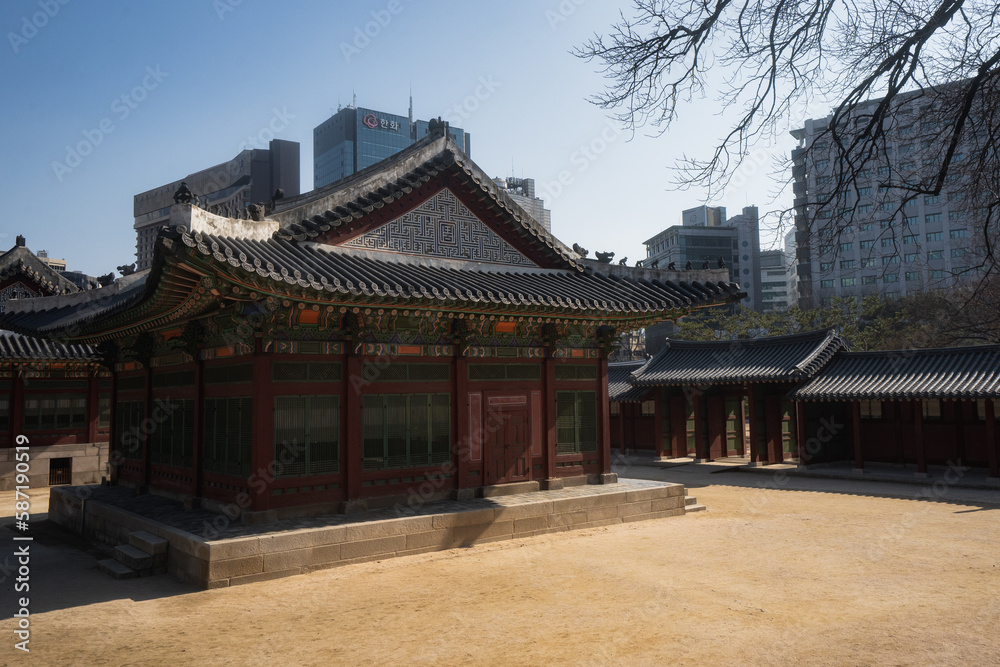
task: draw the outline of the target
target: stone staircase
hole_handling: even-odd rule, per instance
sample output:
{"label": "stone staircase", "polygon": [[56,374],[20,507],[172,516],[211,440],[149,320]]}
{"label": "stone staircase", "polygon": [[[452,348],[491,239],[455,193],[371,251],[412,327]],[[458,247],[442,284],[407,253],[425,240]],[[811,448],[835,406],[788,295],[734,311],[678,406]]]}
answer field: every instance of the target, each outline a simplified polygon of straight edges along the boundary
{"label": "stone staircase", "polygon": [[98,569],[116,579],[127,579],[166,573],[168,541],[145,531],[137,531],[129,534],[129,543],[117,546],[114,551],[114,558],[105,559],[97,562]]}
{"label": "stone staircase", "polygon": [[707,509],[705,505],[697,503],[696,497],[687,495],[685,497],[685,513],[689,513],[701,511],[705,511]]}

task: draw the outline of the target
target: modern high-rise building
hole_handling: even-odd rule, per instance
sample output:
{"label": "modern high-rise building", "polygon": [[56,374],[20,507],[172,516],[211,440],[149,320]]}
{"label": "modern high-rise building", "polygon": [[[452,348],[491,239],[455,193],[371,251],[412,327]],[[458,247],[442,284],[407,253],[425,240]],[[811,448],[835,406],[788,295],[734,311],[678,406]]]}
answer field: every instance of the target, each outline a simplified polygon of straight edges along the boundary
{"label": "modern high-rise building", "polygon": [[[792,152],[795,202],[795,237],[799,304],[803,307],[827,306],[834,297],[859,297],[877,293],[890,299],[924,291],[950,288],[966,274],[976,252],[974,230],[967,217],[966,192],[959,180],[948,180],[941,195],[922,195],[902,205],[901,187],[884,185],[922,179],[937,169],[943,148],[938,120],[911,107],[919,92],[902,95],[886,126],[884,147],[846,188],[838,186],[829,128],[833,117],[806,120],[804,126],[790,132],[800,142]],[[873,100],[859,106],[843,126],[852,127],[856,122],[870,116],[881,100]],[[835,204],[817,205],[832,200]]]}
{"label": "modern high-rise building", "polygon": [[551,211],[545,208],[544,201],[536,196],[534,179],[522,178],[506,178],[496,177],[493,182],[509,197],[544,227],[547,231],[551,232]]}
{"label": "modern high-rise building", "polygon": [[182,182],[198,197],[200,207],[211,212],[235,218],[246,217],[245,208],[252,203],[269,202],[279,188],[288,197],[300,195],[300,148],[297,142],[275,139],[270,141],[268,149],[246,149],[230,160],[134,196],[134,227],[137,236],[136,271],[150,268],[158,228],[168,223],[170,206],[174,203],[173,196]]}
{"label": "modern high-rise building", "polygon": [[760,312],[783,312],[793,305],[797,305],[797,292],[794,265],[794,257],[789,255],[785,250],[779,249],[764,251],[760,252],[760,271],[759,282],[761,291]]}
{"label": "modern high-rise building", "polygon": [[758,310],[762,297],[759,281],[760,271],[760,251],[758,209],[754,206],[744,208],[741,214],[727,220],[725,207],[701,207],[682,211],[683,224],[669,227],[646,241],[647,256],[642,262],[643,266],[664,268],[673,263],[676,269],[683,270],[690,261],[693,268],[699,269],[704,266],[717,267],[719,259],[723,260],[730,271],[731,280],[740,284],[749,296],[740,302],[743,307]]}
{"label": "modern high-rise building", "polygon": [[[412,119],[412,100],[409,115],[405,116],[354,106],[344,107],[314,129],[314,189],[318,189],[371,166],[397,153],[428,134],[428,121]],[[471,135],[456,127],[449,127],[449,135],[467,156],[471,153]]]}

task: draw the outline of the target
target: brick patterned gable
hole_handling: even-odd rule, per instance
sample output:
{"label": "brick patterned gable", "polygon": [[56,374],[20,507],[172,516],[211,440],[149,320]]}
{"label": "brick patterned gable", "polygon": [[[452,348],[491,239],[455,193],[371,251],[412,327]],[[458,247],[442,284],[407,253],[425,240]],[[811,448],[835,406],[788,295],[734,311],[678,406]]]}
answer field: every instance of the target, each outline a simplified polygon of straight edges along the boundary
{"label": "brick patterned gable", "polygon": [[466,261],[471,261],[533,268],[538,266],[501,237],[467,208],[448,188],[444,188],[413,209],[375,229],[347,241],[341,246],[367,250]]}

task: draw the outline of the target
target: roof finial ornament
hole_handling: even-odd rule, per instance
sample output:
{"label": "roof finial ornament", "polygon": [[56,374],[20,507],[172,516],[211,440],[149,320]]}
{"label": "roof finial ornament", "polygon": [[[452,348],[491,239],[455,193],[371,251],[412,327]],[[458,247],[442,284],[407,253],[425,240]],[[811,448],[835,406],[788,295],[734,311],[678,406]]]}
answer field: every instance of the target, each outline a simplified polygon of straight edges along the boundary
{"label": "roof finial ornament", "polygon": [[726,268],[726,263],[722,255],[718,259],[718,268]]}
{"label": "roof finial ornament", "polygon": [[600,263],[604,263],[609,264],[612,260],[615,254],[614,252],[603,252],[597,251],[595,254],[597,259]]}
{"label": "roof finial ornament", "polygon": [[17,235],[16,240],[16,246],[19,247],[25,247],[26,243],[26,238],[22,235]]}
{"label": "roof finial ornament", "polygon": [[431,119],[428,123],[428,136],[441,137],[447,136],[448,132],[448,123],[442,120],[440,116],[435,119]]}
{"label": "roof finial ornament", "polygon": [[117,269],[122,276],[127,276],[135,273],[135,262],[117,267]]}
{"label": "roof finial ornament", "polygon": [[173,197],[175,204],[190,204],[195,198],[195,196],[187,186],[186,182],[182,182],[174,194]]}
{"label": "roof finial ornament", "polygon": [[685,270],[692,270],[693,266],[691,261],[689,260],[688,260],[685,266]]}
{"label": "roof finial ornament", "polygon": [[574,251],[583,258],[587,258],[589,251],[578,244],[574,243],[572,247]]}
{"label": "roof finial ornament", "polygon": [[621,266],[626,266],[627,264],[627,260],[628,260],[627,256],[621,259],[618,264]]}

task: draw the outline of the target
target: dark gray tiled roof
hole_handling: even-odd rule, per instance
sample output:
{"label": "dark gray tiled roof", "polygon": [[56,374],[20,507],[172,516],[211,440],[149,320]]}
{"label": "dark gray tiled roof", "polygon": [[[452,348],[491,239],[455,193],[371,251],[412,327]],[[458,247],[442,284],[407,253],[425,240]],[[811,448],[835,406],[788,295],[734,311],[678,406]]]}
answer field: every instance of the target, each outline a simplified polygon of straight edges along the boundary
{"label": "dark gray tiled roof", "polygon": [[49,293],[58,294],[73,293],[80,290],[77,286],[43,262],[27,248],[23,246],[15,246],[0,256],[0,280],[22,276],[31,280],[40,286]]}
{"label": "dark gray tiled roof", "polygon": [[645,360],[636,361],[608,363],[609,400],[617,402],[639,402],[650,390],[646,387],[635,387],[628,381],[631,373],[641,368],[646,362]]}
{"label": "dark gray tiled roof", "polygon": [[800,400],[915,399],[920,398],[973,398],[1000,397],[1000,345],[974,347],[875,352],[838,353],[831,362],[806,384],[790,392],[791,397]]}
{"label": "dark gray tiled roof", "polygon": [[26,334],[43,334],[57,332],[71,335],[74,329],[124,310],[141,301],[145,293],[147,273],[132,275],[104,288],[76,293],[71,295],[8,302],[7,312],[0,315],[0,326]]}
{"label": "dark gray tiled roof", "polygon": [[97,357],[96,349],[88,345],[65,345],[42,339],[24,336],[8,331],[0,331],[0,361],[4,362],[15,361],[94,361]]}
{"label": "dark gray tiled roof", "polygon": [[638,372],[632,373],[635,386],[688,385],[752,382],[778,382],[797,381],[811,377],[830,360],[837,351],[846,348],[844,341],[832,330],[748,340],[699,342],[668,340],[666,347]]}
{"label": "dark gray tiled roof", "polygon": [[556,308],[567,314],[602,313],[651,314],[656,311],[736,300],[743,294],[736,283],[676,283],[669,281],[624,278],[590,269],[583,272],[565,269],[484,268],[476,263],[422,258],[410,261],[396,257],[388,261],[362,252],[322,244],[275,239],[260,241],[193,233],[176,228],[165,233],[176,233],[182,242],[204,256],[226,264],[232,269],[278,282],[326,293],[331,297],[376,297],[435,306],[466,303]]}

